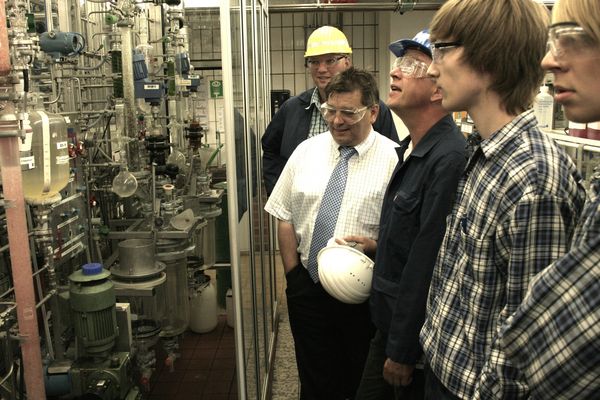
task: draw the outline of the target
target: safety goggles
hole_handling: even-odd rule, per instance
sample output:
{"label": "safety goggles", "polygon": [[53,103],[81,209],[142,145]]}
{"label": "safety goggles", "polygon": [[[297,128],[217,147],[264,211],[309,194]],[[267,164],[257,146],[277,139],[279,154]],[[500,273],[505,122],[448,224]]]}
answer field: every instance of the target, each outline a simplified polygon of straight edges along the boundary
{"label": "safety goggles", "polygon": [[400,69],[404,77],[409,78],[415,78],[415,79],[427,77],[428,64],[409,56],[397,57],[393,64],[393,69]]}
{"label": "safety goggles", "polygon": [[546,50],[551,53],[554,58],[558,60],[565,59],[570,56],[576,57],[587,50],[598,46],[598,43],[580,26],[574,22],[561,22],[550,26],[549,29],[547,46]]}
{"label": "safety goggles", "polygon": [[439,42],[431,44],[432,60],[433,63],[440,63],[443,59],[445,55],[448,51],[462,46],[462,43],[458,41],[454,41],[450,42]]}
{"label": "safety goggles", "polygon": [[348,56],[335,56],[323,60],[315,59],[310,58],[306,60],[306,67],[313,69],[317,69],[322,64],[324,64],[326,68],[331,68],[338,64],[340,60],[341,60],[347,57]]}
{"label": "safety goggles", "polygon": [[323,117],[327,123],[332,123],[338,113],[340,117],[346,125],[353,125],[359,122],[364,116],[366,112],[371,106],[367,106],[357,109],[337,109],[333,107],[326,103],[323,103],[320,108],[321,113]]}

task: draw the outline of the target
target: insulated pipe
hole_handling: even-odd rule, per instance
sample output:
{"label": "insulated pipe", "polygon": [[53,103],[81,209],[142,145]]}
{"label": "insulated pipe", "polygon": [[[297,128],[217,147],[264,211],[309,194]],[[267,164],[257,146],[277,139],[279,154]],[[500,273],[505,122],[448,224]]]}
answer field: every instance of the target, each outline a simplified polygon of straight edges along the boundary
{"label": "insulated pipe", "polygon": [[8,236],[10,248],[11,267],[16,301],[18,305],[17,310],[18,325],[21,340],[20,346],[23,357],[24,375],[27,395],[29,399],[41,400],[46,398],[42,367],[42,361],[36,309],[36,302],[33,284],[31,260],[26,219],[21,170],[19,159],[19,137],[0,137],[0,162],[4,194]]}

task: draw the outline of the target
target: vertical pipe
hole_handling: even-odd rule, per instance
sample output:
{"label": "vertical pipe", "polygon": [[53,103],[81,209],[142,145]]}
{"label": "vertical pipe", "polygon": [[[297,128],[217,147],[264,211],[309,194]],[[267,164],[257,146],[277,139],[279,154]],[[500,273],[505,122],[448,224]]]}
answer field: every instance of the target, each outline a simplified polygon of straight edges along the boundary
{"label": "vertical pipe", "polygon": [[[121,38],[121,54],[122,66],[123,88],[124,116],[124,123],[125,127],[123,136],[136,139],[137,135],[136,107],[135,100],[134,76],[133,69],[133,43],[131,27],[127,25],[120,26]],[[126,141],[127,166],[133,170],[138,170],[140,161],[138,151],[137,140]]]}
{"label": "vertical pipe", "polygon": [[46,399],[42,368],[42,360],[39,339],[35,297],[33,284],[31,260],[25,212],[25,204],[23,191],[21,170],[19,160],[19,137],[1,137],[0,142],[0,161],[4,196],[6,203],[6,215],[10,252],[12,274],[14,283],[14,289],[17,305],[17,315],[20,335],[22,339],[20,345],[23,356],[26,389],[28,399]]}
{"label": "vertical pipe", "polygon": [[9,74],[10,70],[10,57],[9,53],[8,32],[7,25],[4,21],[6,21],[5,0],[0,0],[0,21],[4,22],[0,24],[0,76],[5,76]]}
{"label": "vertical pipe", "polygon": [[125,127],[125,134],[129,137],[136,137],[136,126],[135,113],[136,109],[135,102],[135,98],[133,74],[133,61],[132,54],[133,50],[131,28],[127,26],[120,27],[121,35],[121,48],[123,84]]}

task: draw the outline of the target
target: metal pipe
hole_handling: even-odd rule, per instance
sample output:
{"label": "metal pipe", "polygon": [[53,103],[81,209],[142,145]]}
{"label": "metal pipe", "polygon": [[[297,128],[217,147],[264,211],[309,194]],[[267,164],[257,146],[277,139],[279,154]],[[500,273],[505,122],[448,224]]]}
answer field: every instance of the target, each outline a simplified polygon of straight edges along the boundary
{"label": "metal pipe", "polygon": [[[434,11],[439,9],[442,5],[444,1],[436,2],[422,2],[412,1],[410,2],[399,0],[400,1],[383,4],[380,2],[364,3],[322,3],[317,1],[317,3],[287,4],[268,5],[269,13],[283,13],[303,11],[308,11],[312,12],[319,11],[395,11],[404,5],[412,8],[408,11]],[[549,7],[553,6],[555,0],[545,0],[541,3]]]}
{"label": "metal pipe", "polygon": [[[309,11],[313,12],[317,11],[394,11],[398,8],[398,4],[392,2],[383,4],[380,2],[375,3],[321,3],[317,4],[313,3],[269,5],[269,13],[280,13],[304,11]],[[442,5],[438,3],[433,3],[426,3],[416,4],[414,9],[425,10],[436,10]]]}
{"label": "metal pipe", "polygon": [[46,29],[49,33],[53,31],[53,25],[52,4],[52,0],[44,0],[45,20],[46,25]]}
{"label": "metal pipe", "polygon": [[0,161],[2,176],[4,196],[6,203],[7,226],[10,248],[11,267],[14,283],[14,291],[17,304],[17,316],[20,334],[22,339],[20,345],[23,357],[26,390],[29,399],[46,399],[42,367],[42,360],[39,339],[35,296],[32,275],[31,258],[25,214],[25,203],[23,191],[21,170],[19,162],[19,137],[7,138],[0,139]]}

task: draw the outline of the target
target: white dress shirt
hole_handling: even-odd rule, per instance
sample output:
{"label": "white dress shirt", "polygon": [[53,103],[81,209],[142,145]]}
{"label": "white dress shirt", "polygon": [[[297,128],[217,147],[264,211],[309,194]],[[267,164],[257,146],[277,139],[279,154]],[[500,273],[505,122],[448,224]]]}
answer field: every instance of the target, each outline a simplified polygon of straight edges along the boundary
{"label": "white dress shirt", "polygon": [[[311,240],[316,216],[319,209],[322,197],[332,172],[339,159],[339,146],[333,139],[330,132],[306,140],[299,145],[289,159],[265,207],[266,211],[278,219],[291,223],[294,227],[298,243],[298,250],[303,266],[307,265]],[[364,236],[377,240],[379,220],[383,198],[391,175],[398,161],[398,157],[395,148],[399,145],[372,130],[367,138],[355,148],[358,153],[349,159],[347,181],[334,235],[339,238],[350,235]]]}

